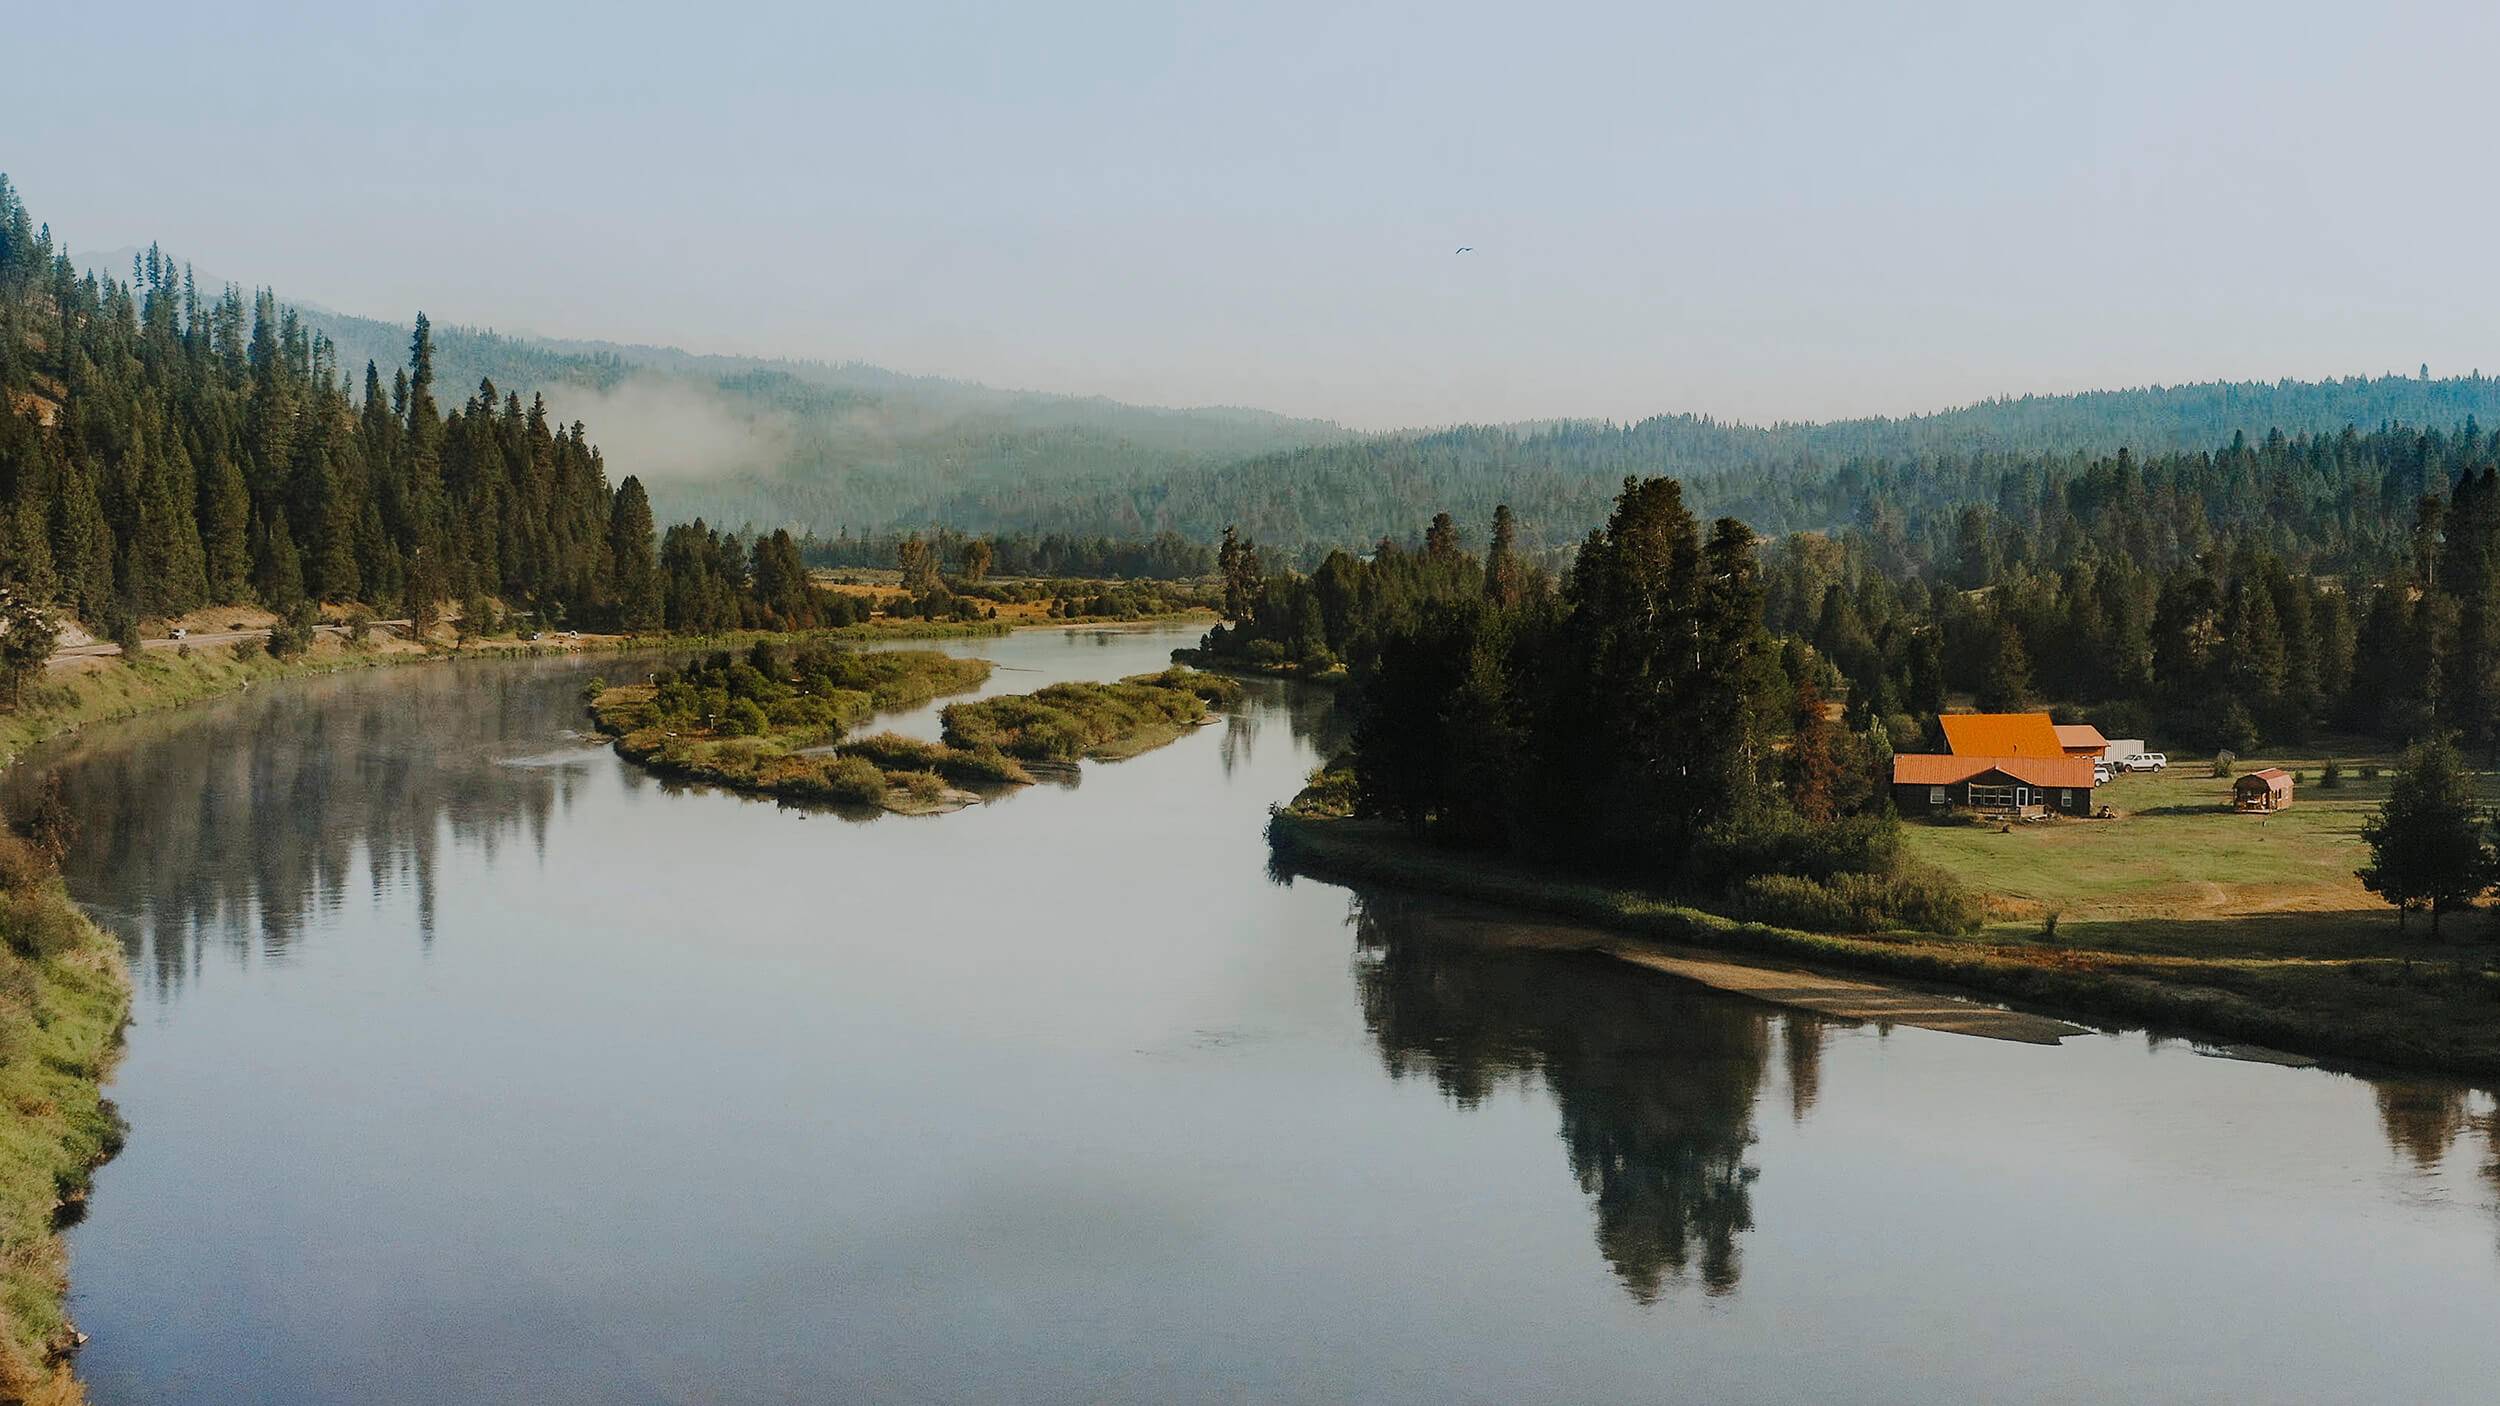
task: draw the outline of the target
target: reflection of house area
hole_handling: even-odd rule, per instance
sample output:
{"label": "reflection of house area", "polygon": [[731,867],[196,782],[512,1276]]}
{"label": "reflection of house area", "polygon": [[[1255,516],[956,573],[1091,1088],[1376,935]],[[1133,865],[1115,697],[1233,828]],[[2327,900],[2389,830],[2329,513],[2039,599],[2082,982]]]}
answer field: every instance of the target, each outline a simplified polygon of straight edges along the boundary
{"label": "reflection of house area", "polygon": [[1365,1020],[1393,1077],[1424,1076],[1461,1107],[1474,1107],[1505,1084],[1541,1083],[1557,1104],[1571,1172],[1593,1203],[1600,1251],[1633,1299],[1653,1303],[1673,1284],[1690,1280],[1711,1296],[1734,1291],[1741,1271],[1739,1236],[1752,1228],[1754,1113],[1772,1057],[1772,1028],[1779,1024],[1791,1116],[1808,1111],[1820,1080],[1821,1021],[1803,1013],[1784,1015],[1680,983],[1635,978],[1609,958],[1585,952],[1523,950],[1474,942],[1393,895],[1369,894],[1355,899],[1358,991]]}
{"label": "reflection of house area", "polygon": [[[10,786],[28,789],[56,771],[82,829],[65,865],[77,892],[113,896],[103,920],[125,940],[134,977],[163,991],[180,988],[213,948],[269,960],[288,956],[308,918],[366,892],[376,905],[404,894],[420,941],[430,941],[444,842],[493,858],[517,838],[542,847],[550,821],[584,774],[578,766],[505,766],[511,736],[560,738],[578,705],[570,690],[510,666],[495,671],[430,668],[315,680],[228,700],[208,709],[157,714],[102,729],[12,773]],[[113,854],[149,856],[110,875],[80,870]]]}

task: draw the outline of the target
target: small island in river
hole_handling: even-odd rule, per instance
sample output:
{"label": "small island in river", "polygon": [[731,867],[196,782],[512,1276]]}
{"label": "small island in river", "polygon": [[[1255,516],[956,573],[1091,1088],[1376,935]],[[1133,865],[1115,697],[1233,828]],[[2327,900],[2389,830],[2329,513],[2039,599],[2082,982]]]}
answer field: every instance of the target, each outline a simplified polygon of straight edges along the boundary
{"label": "small island in river", "polygon": [[1211,708],[1237,700],[1240,686],[1227,679],[1176,668],[1111,683],[1061,683],[1037,691],[952,704],[944,710],[941,744],[888,733],[844,740],[843,733],[869,718],[977,688],[989,678],[990,662],[923,650],[862,652],[819,643],[786,650],[766,640],[739,657],[721,651],[637,685],[593,684],[588,703],[596,724],[626,757],[660,774],[796,801],[880,808],[902,814],[959,809],[994,791],[1033,783],[1031,765],[1068,766],[1083,758],[1112,761],[1166,744],[1213,717]]}

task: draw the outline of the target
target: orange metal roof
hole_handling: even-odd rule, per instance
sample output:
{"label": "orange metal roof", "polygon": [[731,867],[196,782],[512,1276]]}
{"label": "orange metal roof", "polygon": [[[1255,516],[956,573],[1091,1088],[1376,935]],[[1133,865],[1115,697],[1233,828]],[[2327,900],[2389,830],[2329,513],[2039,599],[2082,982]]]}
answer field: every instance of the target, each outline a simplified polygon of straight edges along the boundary
{"label": "orange metal roof", "polygon": [[1953,785],[1993,770],[2033,786],[2091,789],[2096,781],[2091,758],[2060,756],[1974,756],[1927,754],[1901,754],[1894,757],[1894,785]]}
{"label": "orange metal roof", "polygon": [[2072,751],[2104,751],[2110,742],[2095,726],[2088,724],[2072,724],[2068,725],[2053,725],[2053,730],[2062,748]]}
{"label": "orange metal roof", "polygon": [[2065,753],[2047,713],[2002,714],[1973,714],[1946,714],[1940,719],[1950,752],[1958,756],[1984,757],[2035,756],[2059,757]]}

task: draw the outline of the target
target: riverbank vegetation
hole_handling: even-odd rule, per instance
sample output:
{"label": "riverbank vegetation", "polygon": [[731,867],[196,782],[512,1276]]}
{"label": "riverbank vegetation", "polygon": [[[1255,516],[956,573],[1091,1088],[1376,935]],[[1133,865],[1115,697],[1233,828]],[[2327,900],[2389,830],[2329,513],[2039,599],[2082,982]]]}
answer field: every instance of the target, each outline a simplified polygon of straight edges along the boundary
{"label": "riverbank vegetation", "polygon": [[[1555,869],[1425,845],[1396,825],[1286,810],[1274,819],[1269,835],[1280,864],[1335,880],[1367,881],[1438,892],[1601,925],[1633,941],[1706,947],[1941,986],[2050,1012],[2310,1055],[2483,1078],[2500,1077],[2500,1023],[2491,1018],[2500,989],[2479,965],[2425,959],[2427,952],[2328,960],[2205,950],[2192,955],[2097,948],[2031,927],[2029,933],[1828,933],[1730,915]],[[2207,924],[2209,934],[2226,937],[2228,925]],[[2174,927],[2185,949],[2196,943]]]}
{"label": "riverbank vegetation", "polygon": [[66,1365],[79,1341],[63,1310],[68,1268],[59,1232],[83,1203],[93,1169],[121,1146],[123,1126],[100,1089],[119,1051],[130,998],[118,945],[72,903],[56,872],[61,847],[70,842],[70,822],[55,801],[38,808],[23,830],[0,830],[0,1109],[0,1303],[0,1399],[68,1403],[85,1400]]}
{"label": "riverbank vegetation", "polygon": [[[843,731],[878,713],[914,707],[946,694],[978,688],[990,675],[990,662],[923,650],[859,651],[814,641],[789,650],[760,639],[743,656],[717,650],[681,668],[656,671],[645,684],[610,687],[596,680],[587,692],[594,720],[628,758],[665,775],[794,799],[910,811],[936,808],[952,798],[936,759],[883,754],[905,765],[880,767],[872,751],[837,751],[830,745]],[[968,780],[981,772],[1013,780],[1003,758],[947,758],[948,769]]]}
{"label": "riverbank vegetation", "polygon": [[[2098,791],[2117,820],[2025,826],[1909,823],[1897,831],[1901,851],[1925,870],[1951,873],[1979,921],[1965,929],[1880,921],[1881,910],[1851,910],[1828,885],[1805,890],[1821,902],[1752,904],[1743,890],[1683,899],[1569,867],[1437,846],[1392,821],[1356,819],[1357,782],[1350,768],[1325,769],[1270,828],[1281,861],[1325,876],[1419,887],[1603,925],[1630,940],[1714,947],[1958,988],[2079,1018],[2134,1024],[2317,1056],[2483,1077],[2500,1076],[2500,977],[2489,970],[2487,946],[2444,940],[2423,923],[2407,928],[2357,873],[2372,857],[2364,835],[2408,777],[2409,761],[2352,750],[2271,755],[2266,760],[2303,778],[2298,802],[2264,817],[2233,810],[2230,777],[2201,767],[2125,776]],[[2479,822],[2495,791],[2487,777],[2470,803],[2445,807]]]}
{"label": "riverbank vegetation", "polygon": [[1113,683],[1073,682],[1052,685],[1031,694],[1003,696],[947,706],[941,715],[947,743],[966,750],[992,749],[1025,761],[1066,763],[1082,759],[1113,760],[1135,755],[1170,742],[1211,717],[1210,709],[1236,705],[1240,685],[1220,677],[1178,667]]}
{"label": "riverbank vegetation", "polygon": [[598,728],[615,737],[622,754],[663,774],[781,798],[919,813],[969,804],[984,791],[1033,783],[1029,766],[1128,757],[1176,739],[1210,716],[1207,706],[1236,700],[1237,684],[1177,668],[1112,684],[1072,683],[946,707],[942,744],[885,733],[835,742],[845,729],[871,717],[979,686],[988,677],[989,662],[920,651],[861,652],[806,648],[786,656],[765,640],[741,660],[723,652],[640,685],[593,684],[588,701]]}

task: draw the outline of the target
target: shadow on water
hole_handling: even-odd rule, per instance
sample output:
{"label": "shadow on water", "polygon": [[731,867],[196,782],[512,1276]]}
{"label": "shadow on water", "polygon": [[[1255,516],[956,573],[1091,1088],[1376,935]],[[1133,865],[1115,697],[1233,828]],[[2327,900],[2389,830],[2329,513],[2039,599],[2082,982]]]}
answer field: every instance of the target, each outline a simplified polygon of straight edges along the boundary
{"label": "shadow on water", "polygon": [[1392,1078],[1429,1078],[1454,1104],[1473,1109],[1508,1082],[1537,1081],[1557,1103],[1569,1171],[1593,1204],[1598,1248],[1631,1298],[1646,1305],[1687,1281],[1713,1297],[1734,1292],[1741,1274],[1740,1237],[1752,1229],[1754,1115],[1774,1053],[1785,1064],[1788,1108],[1799,1119],[1811,1109],[1819,1079],[1824,1022],[1635,973],[1602,955],[1490,948],[1434,923],[1424,906],[1394,894],[1369,890],[1353,899],[1354,973],[1365,1022]]}

